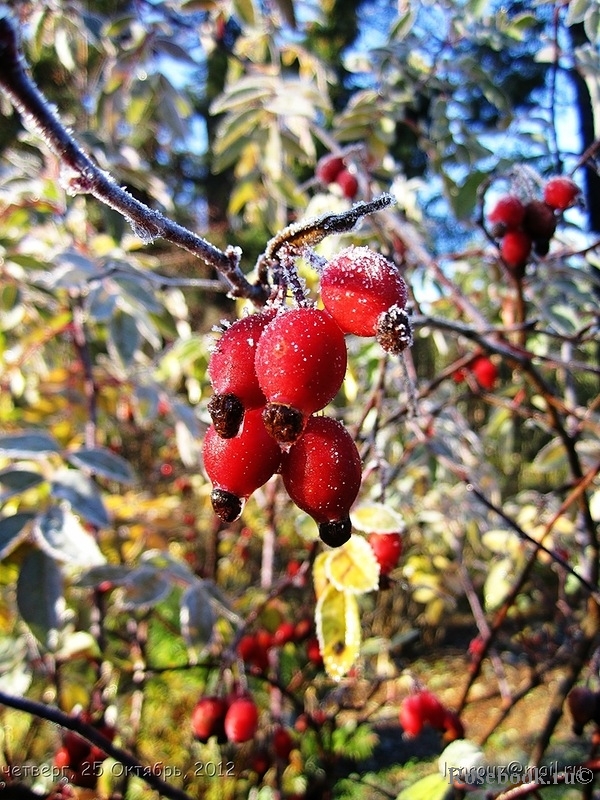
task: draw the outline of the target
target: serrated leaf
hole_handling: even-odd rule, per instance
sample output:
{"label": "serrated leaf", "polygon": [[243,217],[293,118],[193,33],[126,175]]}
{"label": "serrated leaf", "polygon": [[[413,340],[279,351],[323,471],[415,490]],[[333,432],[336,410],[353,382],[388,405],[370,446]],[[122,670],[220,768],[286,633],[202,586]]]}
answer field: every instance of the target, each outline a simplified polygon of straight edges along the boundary
{"label": "serrated leaf", "polygon": [[132,570],[121,586],[118,601],[119,607],[125,610],[144,609],[156,604],[166,597],[171,589],[171,582],[153,567],[149,565],[145,565]]}
{"label": "serrated leaf", "polygon": [[61,625],[63,604],[63,579],[59,568],[55,561],[39,549],[34,549],[26,556],[21,565],[16,588],[17,605],[22,618],[40,644],[44,647],[51,649],[55,647],[58,629]]}
{"label": "serrated leaf", "polygon": [[22,493],[44,481],[44,477],[38,473],[30,470],[12,469],[8,469],[0,472],[0,482],[7,490],[0,493],[0,502],[4,502],[11,497]]}
{"label": "serrated leaf", "polygon": [[62,506],[53,506],[37,518],[33,528],[33,537],[40,548],[50,557],[58,561],[81,567],[90,567],[103,564],[105,560],[95,540],[81,525],[78,519],[69,509]]}
{"label": "serrated leaf", "polygon": [[371,547],[365,538],[361,536],[352,536],[349,540],[341,547],[332,552],[329,559],[325,563],[325,573],[328,580],[340,591],[345,591],[354,594],[361,594],[378,589],[380,571],[378,562]]}
{"label": "serrated leaf", "polygon": [[317,602],[315,613],[316,629],[318,641],[326,672],[333,679],[338,681],[347,674],[354,664],[359,654],[361,637],[360,620],[358,605],[355,595],[337,590],[333,585],[329,585]]}
{"label": "serrated leaf", "polygon": [[0,518],[0,560],[6,558],[20,543],[26,539],[29,533],[26,529],[27,524],[36,518],[34,513],[21,512],[4,518]]}
{"label": "serrated leaf", "polygon": [[420,779],[410,786],[403,790],[397,795],[396,800],[443,800],[450,787],[448,782],[448,778],[444,777],[437,772]]}
{"label": "serrated leaf", "polygon": [[40,431],[30,431],[23,433],[4,436],[0,436],[0,455],[16,458],[34,458],[43,457],[60,451],[60,447],[55,439],[47,433]]}
{"label": "serrated leaf", "polygon": [[213,636],[216,618],[210,598],[202,582],[198,581],[193,585],[188,587],[181,597],[180,606],[180,614],[181,632],[188,646],[204,648],[209,645]]}
{"label": "serrated leaf", "polygon": [[92,480],[79,471],[65,468],[55,473],[51,486],[51,493],[55,498],[68,501],[75,512],[79,514],[92,524],[98,527],[106,527],[110,521],[99,492]]}
{"label": "serrated leaf", "polygon": [[405,529],[404,521],[400,514],[385,504],[377,503],[369,503],[358,506],[350,512],[350,517],[354,528],[359,531],[366,533],[390,533],[401,532]]}
{"label": "serrated leaf", "polygon": [[82,448],[67,455],[67,460],[75,466],[87,469],[93,473],[109,479],[128,484],[133,483],[135,479],[132,468],[125,459],[106,448],[100,447],[93,448]]}

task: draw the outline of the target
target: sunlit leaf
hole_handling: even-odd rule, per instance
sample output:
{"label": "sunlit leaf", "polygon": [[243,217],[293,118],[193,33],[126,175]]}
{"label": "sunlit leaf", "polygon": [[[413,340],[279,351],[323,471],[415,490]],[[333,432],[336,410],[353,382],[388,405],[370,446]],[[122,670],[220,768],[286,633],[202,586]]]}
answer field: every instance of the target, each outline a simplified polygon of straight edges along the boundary
{"label": "sunlit leaf", "polygon": [[50,557],[58,561],[81,567],[90,567],[102,564],[106,561],[95,540],[82,526],[77,518],[69,509],[60,505],[51,507],[37,518],[33,527],[33,537],[40,548]]}
{"label": "sunlit leaf", "polygon": [[27,526],[35,517],[35,513],[22,512],[9,516],[0,518],[0,561],[8,555],[23,541],[26,539],[29,534]]}
{"label": "sunlit leaf", "polygon": [[105,527],[110,521],[99,491],[92,480],[79,471],[65,468],[56,471],[51,486],[51,493],[55,498],[68,501],[74,511],[82,516],[89,522],[98,527]]}
{"label": "sunlit leaf", "polygon": [[438,773],[433,773],[420,779],[410,786],[403,790],[397,795],[396,800],[443,800],[450,788],[449,780]]}
{"label": "sunlit leaf", "polygon": [[358,605],[355,595],[338,590],[330,584],[317,601],[315,612],[316,630],[325,669],[328,675],[335,680],[339,680],[347,674],[354,664],[359,654],[361,637],[360,620]]}
{"label": "sunlit leaf", "polygon": [[73,465],[87,469],[97,475],[123,483],[133,483],[135,479],[132,469],[128,462],[122,457],[105,448],[99,446],[92,448],[81,448],[68,454],[67,458]]}
{"label": "sunlit leaf", "polygon": [[313,581],[315,594],[318,599],[329,585],[329,581],[327,576],[326,567],[328,561],[334,551],[330,550],[319,553],[316,557],[313,564]]}
{"label": "sunlit leaf", "polygon": [[189,586],[183,594],[180,603],[180,618],[182,634],[188,646],[205,648],[210,642],[214,633],[215,615],[210,598],[202,582],[196,581],[193,585]]}
{"label": "sunlit leaf", "polygon": [[55,439],[48,434],[42,431],[29,431],[24,433],[10,435],[0,436],[0,455],[16,458],[35,458],[44,457],[53,453],[59,452],[60,447]]}
{"label": "sunlit leaf", "polygon": [[381,503],[367,503],[358,506],[350,511],[350,516],[353,526],[356,530],[368,533],[388,533],[403,532],[405,525],[402,516],[396,511],[389,506]]}
{"label": "sunlit leaf", "polygon": [[370,545],[363,536],[352,536],[343,546],[333,550],[325,563],[325,573],[327,578],[338,590],[358,594],[376,590],[379,583],[379,564]]}
{"label": "sunlit leaf", "polygon": [[492,611],[499,607],[506,598],[512,587],[515,577],[515,561],[511,558],[502,558],[489,566],[483,589],[485,607],[486,611]]}
{"label": "sunlit leaf", "polygon": [[59,568],[54,559],[36,548],[30,552],[22,562],[17,583],[17,605],[22,618],[41,645],[50,649],[55,647],[57,639],[57,632],[61,624],[64,604],[63,593],[63,579]]}

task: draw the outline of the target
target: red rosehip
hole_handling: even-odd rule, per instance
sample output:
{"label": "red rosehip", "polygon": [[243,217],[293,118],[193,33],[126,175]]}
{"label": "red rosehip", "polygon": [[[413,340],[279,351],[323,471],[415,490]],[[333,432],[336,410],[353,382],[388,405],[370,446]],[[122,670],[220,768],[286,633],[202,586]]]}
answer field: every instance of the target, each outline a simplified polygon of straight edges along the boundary
{"label": "red rosehip", "polygon": [[402,539],[399,533],[371,533],[368,538],[368,542],[373,550],[380,567],[380,575],[387,575],[397,566],[402,550]]}
{"label": "red rosehip", "polygon": [[532,200],[526,204],[524,217],[522,225],[525,233],[534,241],[547,241],[551,239],[556,229],[557,223],[557,218],[553,208],[543,201],[537,200]]}
{"label": "red rosehip", "polygon": [[290,754],[294,747],[294,742],[289,730],[281,726],[279,726],[274,730],[272,739],[274,752],[279,759],[286,761],[289,759]]}
{"label": "red rosehip", "polygon": [[255,372],[255,353],[258,342],[265,327],[275,316],[276,311],[272,309],[259,313],[251,314],[235,321],[220,337],[210,357],[207,371],[215,393],[209,402],[208,409],[217,432],[221,437],[229,438],[236,435],[239,430],[244,411],[264,406],[266,402],[265,396],[261,390]]}
{"label": "red rosehip", "polygon": [[522,275],[531,253],[532,241],[531,237],[522,230],[513,230],[507,232],[502,239],[500,247],[501,256],[508,269],[516,275]]}
{"label": "red rosehip", "polygon": [[296,625],[293,623],[284,621],[278,626],[273,635],[272,639],[275,646],[282,646],[289,642],[294,640]]}
{"label": "red rosehip", "polygon": [[342,190],[343,196],[349,199],[354,199],[358,190],[358,181],[354,174],[345,168],[339,172],[335,179],[335,181]]}
{"label": "red rosehip", "polygon": [[70,753],[66,746],[62,745],[55,753],[53,762],[56,769],[61,770],[65,769],[70,767],[72,762]]}
{"label": "red rosehip", "polygon": [[498,371],[494,363],[488,358],[484,356],[478,356],[474,360],[469,367],[478,383],[481,387],[487,390],[493,389],[498,376]]}
{"label": "red rosehip", "polygon": [[262,417],[262,409],[253,409],[245,413],[241,430],[235,437],[225,439],[220,437],[213,426],[210,426],[205,436],[203,451],[204,468],[214,487],[211,498],[215,513],[225,522],[232,522],[240,515],[243,503],[253,492],[265,483],[279,469],[281,454],[279,446],[267,432]]}
{"label": "red rosehip", "polygon": [[348,513],[360,489],[362,473],[361,459],[353,439],[341,423],[329,417],[322,416],[309,418],[303,434],[282,457],[281,473],[285,487],[290,497],[296,505],[311,516],[318,523],[320,535],[323,541],[331,546],[339,546],[350,539],[351,525]]}
{"label": "red rosehip", "polygon": [[404,309],[407,301],[408,293],[406,284],[395,265],[383,256],[367,247],[349,246],[334,256],[324,268],[320,283],[321,295],[324,306],[344,332],[366,337],[376,335],[380,316],[394,305]]}
{"label": "red rosehip", "polygon": [[463,739],[465,736],[465,732],[464,727],[458,715],[452,711],[446,710],[445,713],[441,729],[443,732],[443,739],[447,744],[458,739]]}
{"label": "red rosehip", "polygon": [[306,643],[306,651],[308,659],[311,663],[319,668],[323,666],[323,660],[319,645],[318,639],[315,637],[310,637]]}
{"label": "red rosehip", "polygon": [[519,227],[523,221],[525,213],[525,206],[515,195],[505,195],[500,197],[488,215],[489,221],[493,224],[501,226],[506,230],[511,230]]}
{"label": "red rosehip", "polygon": [[419,699],[420,705],[424,720],[433,728],[437,730],[443,730],[446,718],[448,712],[441,702],[438,697],[431,692],[426,690],[422,690],[416,695]]}
{"label": "red rosehip", "polygon": [[325,184],[333,183],[344,168],[344,161],[342,157],[331,154],[329,154],[322,157],[317,163],[315,171],[315,174],[318,180]]}
{"label": "red rosehip", "polygon": [[191,725],[193,734],[195,738],[203,743],[207,742],[211,736],[216,735],[219,741],[224,741],[224,721],[227,708],[227,704],[224,698],[213,696],[208,696],[200,698],[196,704],[192,712],[191,719]]}
{"label": "red rosehip", "polygon": [[411,738],[420,734],[425,724],[421,703],[418,695],[410,695],[403,700],[400,706],[399,713],[399,722],[406,736]]}
{"label": "red rosehip", "polygon": [[549,178],[544,187],[544,201],[552,208],[562,212],[570,207],[574,204],[581,192],[576,183],[567,177],[557,177]]}
{"label": "red rosehip", "polygon": [[227,710],[224,721],[224,725],[225,733],[229,742],[236,743],[240,743],[252,740],[257,731],[259,718],[258,709],[254,701],[249,697],[239,697],[231,702]]}
{"label": "red rosehip", "polygon": [[598,696],[593,691],[586,687],[580,686],[572,688],[567,697],[567,705],[573,721],[573,730],[576,735],[580,735],[585,725],[596,717],[598,710]]}
{"label": "red rosehip", "polygon": [[255,366],[260,386],[269,402],[264,412],[265,425],[273,437],[279,442],[288,443],[295,441],[302,432],[307,417],[314,412],[323,408],[335,397],[343,382],[347,364],[347,353],[344,334],[327,311],[315,308],[303,307],[288,309],[278,314],[265,328],[256,351]]}

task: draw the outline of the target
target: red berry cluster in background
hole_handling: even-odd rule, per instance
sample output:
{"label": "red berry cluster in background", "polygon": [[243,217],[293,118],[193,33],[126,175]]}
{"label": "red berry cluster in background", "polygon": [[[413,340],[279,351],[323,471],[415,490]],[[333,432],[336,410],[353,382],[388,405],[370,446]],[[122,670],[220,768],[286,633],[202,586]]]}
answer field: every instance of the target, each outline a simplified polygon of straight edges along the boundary
{"label": "red berry cluster in background", "polygon": [[491,235],[500,241],[500,253],[507,270],[518,278],[522,277],[533,250],[538,256],[546,255],[562,213],[575,204],[580,194],[580,188],[568,177],[552,177],[543,186],[543,199],[531,199],[524,201],[514,194],[507,194],[500,197],[488,214],[488,221],[492,224]]}
{"label": "red berry cluster in background", "polygon": [[325,185],[337,184],[340,188],[344,196],[349,199],[354,199],[358,190],[358,181],[355,175],[348,169],[343,156],[329,154],[322,157],[318,162],[316,166],[315,174],[318,180]]}
{"label": "red berry cluster in background", "polygon": [[201,697],[194,707],[191,718],[192,731],[195,738],[201,742],[206,743],[212,736],[216,736],[219,743],[229,742],[238,744],[252,740],[258,728],[259,718],[258,706],[249,694],[234,694],[230,697],[208,696]]}
{"label": "red berry cluster in background", "polygon": [[[73,731],[67,730],[64,735],[61,746],[56,752],[54,758],[54,766],[67,776],[70,783],[86,788],[95,788],[99,772],[98,765],[102,763],[107,757],[106,753],[100,748],[92,744]],[[115,730],[102,719],[94,721],[88,712],[82,712],[79,717],[83,722],[90,724],[110,741],[114,740]]]}
{"label": "red berry cluster in background", "polygon": [[473,376],[480,387],[488,391],[493,389],[498,377],[498,370],[496,366],[487,356],[481,355],[477,355],[463,367],[454,371],[452,375],[454,381],[457,383],[464,381],[469,373]]}
{"label": "red berry cluster in background", "polygon": [[269,652],[274,649],[282,647],[291,642],[296,644],[306,641],[308,659],[312,660],[310,649],[312,640],[313,622],[308,619],[302,619],[295,623],[288,621],[282,621],[273,633],[263,628],[259,628],[256,632],[243,635],[237,645],[237,653],[247,666],[259,673],[267,672],[269,664]]}
{"label": "red berry cluster in background", "polygon": [[464,728],[457,714],[447,709],[432,691],[420,690],[408,696],[402,701],[399,712],[399,721],[406,736],[411,738],[419,735],[427,724],[435,730],[442,732],[444,740],[448,742],[457,739],[464,738]]}
{"label": "red berry cluster in background", "polygon": [[313,416],[331,402],[343,384],[347,365],[346,333],[376,338],[384,350],[397,355],[412,343],[411,326],[405,308],[409,291],[393,263],[366,247],[348,247],[321,268],[322,309],[313,305],[273,306],[238,320],[225,330],[211,355],[207,370],[215,393],[207,405],[212,421],[204,440],[203,457],[205,470],[213,486],[211,501],[216,514],[227,524],[238,518],[248,497],[279,471],[291,500],[317,522],[321,539],[331,546],[340,546],[350,538],[351,525],[348,513],[360,490],[362,466],[355,442],[341,423],[327,416]]}

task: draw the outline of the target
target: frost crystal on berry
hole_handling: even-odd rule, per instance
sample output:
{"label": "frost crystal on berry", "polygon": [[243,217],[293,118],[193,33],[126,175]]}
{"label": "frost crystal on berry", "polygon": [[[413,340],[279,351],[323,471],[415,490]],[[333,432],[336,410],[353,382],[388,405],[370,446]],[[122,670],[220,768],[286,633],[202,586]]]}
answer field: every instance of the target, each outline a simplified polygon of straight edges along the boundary
{"label": "frost crystal on berry", "polygon": [[384,350],[393,354],[399,354],[407,348],[412,346],[413,342],[413,337],[412,328],[408,314],[404,308],[395,305],[379,316],[376,337],[379,343]]}

